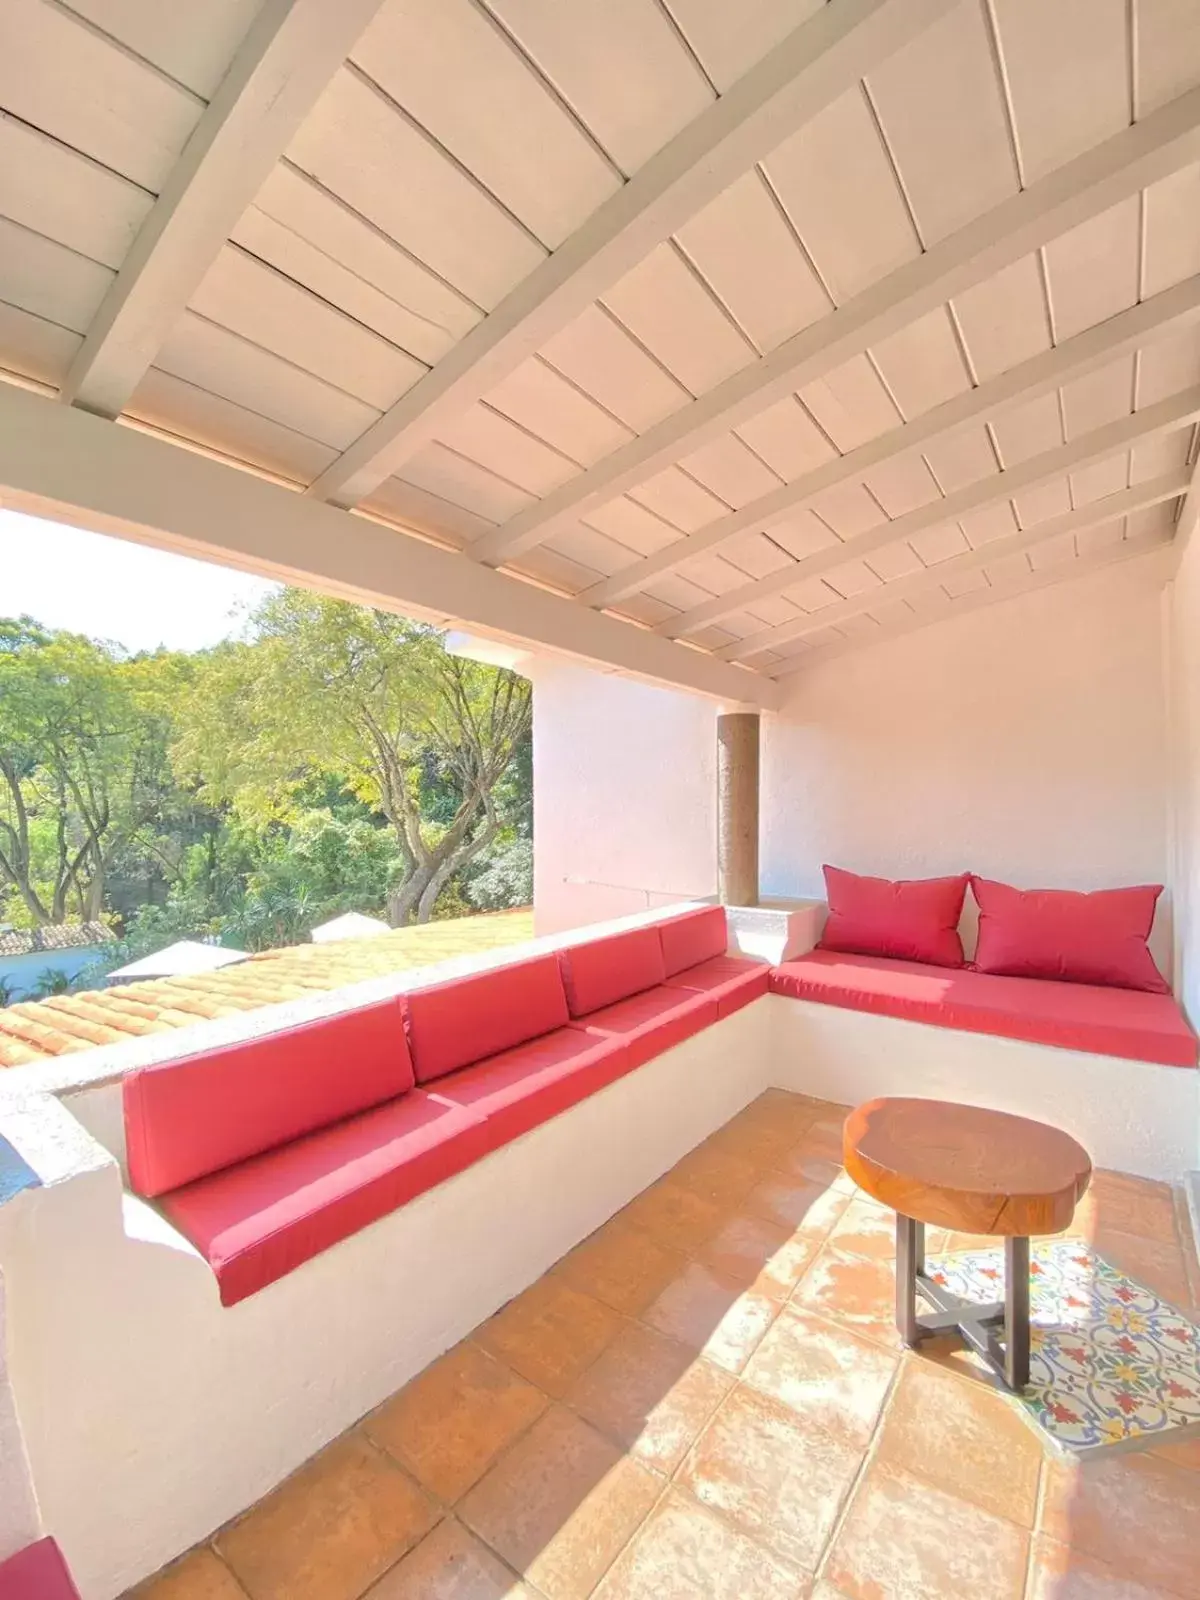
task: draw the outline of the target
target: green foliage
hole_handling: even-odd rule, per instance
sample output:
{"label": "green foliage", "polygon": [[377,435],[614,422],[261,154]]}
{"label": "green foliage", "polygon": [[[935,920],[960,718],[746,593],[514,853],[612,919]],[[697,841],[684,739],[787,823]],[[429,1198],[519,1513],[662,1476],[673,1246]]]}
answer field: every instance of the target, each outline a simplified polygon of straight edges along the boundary
{"label": "green foliage", "polygon": [[253,951],[307,938],[313,926],[350,909],[386,917],[395,925],[529,901],[532,824],[531,702],[529,684],[509,673],[447,655],[438,632],[404,619],[295,591],[283,591],[258,609],[245,640],[191,656],[166,652],[132,658],[113,645],[44,629],[30,618],[0,620],[0,918],[25,927],[104,914],[120,934],[77,982],[89,987],[113,969],[183,938],[206,938]]}
{"label": "green foliage", "polygon": [[66,994],[75,986],[75,982],[69,974],[52,967],[47,967],[38,975],[28,997],[37,999]]}
{"label": "green foliage", "polygon": [[364,808],[387,823],[397,863],[386,901],[393,924],[428,919],[451,881],[516,822],[503,786],[515,753],[528,741],[531,713],[529,684],[512,674],[448,655],[437,632],[402,618],[298,591],[283,591],[259,608],[252,642],[225,646],[207,659],[189,695],[174,753],[178,770],[195,775],[202,797],[259,826],[294,823],[302,797],[321,778],[338,781]]}
{"label": "green foliage", "polygon": [[492,855],[480,871],[471,877],[466,888],[467,897],[474,910],[491,911],[533,903],[533,847],[530,839],[516,839]]}

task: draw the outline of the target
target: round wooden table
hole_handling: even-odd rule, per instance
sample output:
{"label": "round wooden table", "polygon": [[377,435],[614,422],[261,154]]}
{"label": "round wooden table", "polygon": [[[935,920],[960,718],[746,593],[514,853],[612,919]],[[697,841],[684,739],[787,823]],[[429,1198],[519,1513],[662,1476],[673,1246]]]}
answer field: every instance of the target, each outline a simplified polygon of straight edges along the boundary
{"label": "round wooden table", "polygon": [[[880,1098],[861,1104],[847,1118],[844,1131],[844,1165],[861,1189],[897,1212],[897,1327],[908,1345],[916,1345],[925,1337],[955,1328],[1010,1387],[1020,1392],[1029,1378],[1029,1237],[1062,1232],[1070,1223],[1091,1178],[1091,1160],[1075,1139],[1055,1127],[1018,1116],[960,1104],[916,1098]],[[1005,1300],[982,1306],[949,1293],[926,1276],[924,1233],[926,1224],[1005,1239]],[[917,1295],[934,1307],[933,1314],[917,1315]]]}

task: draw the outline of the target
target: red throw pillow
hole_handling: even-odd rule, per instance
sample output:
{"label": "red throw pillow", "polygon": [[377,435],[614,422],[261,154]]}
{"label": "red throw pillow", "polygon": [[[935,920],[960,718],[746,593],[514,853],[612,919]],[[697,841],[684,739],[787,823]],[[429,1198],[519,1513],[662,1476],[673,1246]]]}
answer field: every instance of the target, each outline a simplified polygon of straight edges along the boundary
{"label": "red throw pillow", "polygon": [[977,948],[973,965],[978,972],[1119,987],[1159,993],[1171,992],[1146,946],[1162,885],[1081,892],[1060,890],[1023,890],[974,876],[970,880],[980,910]]}
{"label": "red throw pillow", "polygon": [[871,955],[960,968],[965,960],[958,929],[969,875],[921,880],[892,880],[858,875],[826,864],[824,868],[829,914],[818,948],[839,952]]}

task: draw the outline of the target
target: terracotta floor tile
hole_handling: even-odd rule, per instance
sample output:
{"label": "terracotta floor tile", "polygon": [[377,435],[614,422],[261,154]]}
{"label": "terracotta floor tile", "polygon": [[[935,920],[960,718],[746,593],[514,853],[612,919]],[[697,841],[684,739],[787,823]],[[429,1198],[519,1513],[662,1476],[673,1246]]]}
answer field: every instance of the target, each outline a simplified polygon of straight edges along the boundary
{"label": "terracotta floor tile", "polygon": [[673,1471],[735,1380],[732,1375],[677,1341],[643,1325],[631,1324],[619,1334],[595,1365],[583,1375],[568,1396],[568,1403],[593,1425],[648,1464],[667,1474]]}
{"label": "terracotta floor tile", "polygon": [[805,1600],[809,1593],[808,1581],[770,1556],[765,1550],[676,1490],[670,1491],[597,1589],[596,1600]]}
{"label": "terracotta floor tile", "polygon": [[719,1148],[702,1145],[682,1159],[667,1175],[672,1185],[687,1189],[723,1207],[736,1207],[758,1180],[759,1170],[757,1166]]}
{"label": "terracotta floor tile", "polygon": [[466,1524],[550,1600],[584,1600],[654,1505],[665,1483],[564,1407],[556,1406],[542,1417],[461,1503],[459,1513]]}
{"label": "terracotta floor tile", "polygon": [[538,1416],[548,1403],[542,1393],[480,1347],[468,1342],[458,1346],[416,1378],[367,1420],[364,1429],[438,1498],[451,1505],[472,1486],[501,1451]]}
{"label": "terracotta floor tile", "polygon": [[890,1261],[895,1259],[895,1213],[863,1200],[855,1199],[847,1206],[829,1234],[830,1247],[852,1254]]}
{"label": "terracotta floor tile", "polygon": [[216,1539],[218,1549],[252,1600],[355,1600],[430,1529],[440,1514],[410,1477],[360,1435],[352,1432],[331,1445]]}
{"label": "terracotta floor tile", "polygon": [[367,1592],[362,1600],[537,1600],[535,1593],[454,1518],[447,1518]]}
{"label": "terracotta floor tile", "polygon": [[823,1158],[835,1163],[841,1163],[843,1156],[845,1114],[814,1120],[803,1132],[794,1149],[795,1155],[801,1159],[809,1156]]}
{"label": "terracotta floor tile", "polygon": [[732,1372],[740,1372],[776,1315],[777,1305],[759,1291],[747,1288],[700,1263],[692,1263],[651,1305],[642,1319],[649,1325],[709,1357],[720,1366]]}
{"label": "terracotta floor tile", "polygon": [[787,1226],[815,1237],[824,1237],[839,1219],[849,1204],[851,1198],[843,1192],[772,1172],[751,1190],[744,1203],[745,1209],[781,1226]]}
{"label": "terracotta floor tile", "polygon": [[1200,1521],[1200,1473],[1147,1453],[1113,1455],[1079,1465],[1048,1459],[1043,1477],[1042,1532],[1051,1538],[1092,1555],[1138,1583],[1192,1600],[1200,1594],[1200,1561],[1197,1556]]}
{"label": "terracotta floor tile", "polygon": [[876,1459],[1030,1529],[1036,1514],[1039,1473],[1043,1456],[1042,1445],[1031,1427],[1015,1409],[1016,1402],[919,1360],[906,1357],[879,1436]]}
{"label": "terracotta floor tile", "polygon": [[741,1120],[765,1122],[777,1127],[786,1127],[792,1131],[793,1142],[815,1121],[829,1116],[834,1109],[831,1103],[781,1089],[774,1088],[766,1090],[738,1114]]}
{"label": "terracotta floor tile", "polygon": [[793,1147],[777,1162],[775,1170],[800,1182],[813,1183],[825,1188],[831,1188],[852,1197],[856,1194],[858,1188],[842,1166],[840,1159],[830,1159],[824,1156],[812,1154],[803,1141]]}
{"label": "terracotta floor tile", "polygon": [[1094,1173],[1089,1191],[1103,1225],[1118,1231],[1161,1242],[1175,1242],[1175,1205],[1171,1185],[1100,1169]]}
{"label": "terracotta floor tile", "polygon": [[1124,1574],[1080,1551],[1039,1536],[1034,1542],[1025,1600],[1163,1600],[1164,1591],[1134,1582]]}
{"label": "terracotta floor tile", "polygon": [[162,1573],[132,1591],[126,1600],[246,1600],[246,1592],[232,1575],[228,1567],[211,1549],[203,1548],[194,1551]]}
{"label": "terracotta floor tile", "polygon": [[662,1244],[677,1251],[692,1253],[714,1233],[725,1215],[724,1207],[687,1189],[675,1186],[666,1179],[641,1192],[619,1215],[623,1221],[646,1231]]}
{"label": "terracotta floor tile", "polygon": [[552,1275],[538,1281],[479,1328],[473,1336],[479,1344],[547,1393],[559,1398],[602,1351],[623,1324],[621,1316],[611,1308]]}
{"label": "terracotta floor tile", "polygon": [[822,1575],[850,1600],[1001,1600],[1021,1600],[1030,1536],[1017,1526],[956,1497],[947,1495],[908,1475],[875,1463],[861,1480]]}
{"label": "terracotta floor tile", "polygon": [[678,1481],[704,1505],[718,1512],[785,1561],[805,1571],[813,1572],[861,1463],[862,1448],[803,1419],[792,1410],[742,1385],[726,1400],[701,1435],[680,1472]]}
{"label": "terracotta floor tile", "polygon": [[893,1348],[902,1348],[895,1322],[895,1277],[892,1263],[844,1253],[826,1245],[799,1285],[793,1300],[796,1306],[848,1327]]}
{"label": "terracotta floor tile", "polygon": [[793,1126],[774,1123],[759,1115],[745,1120],[736,1119],[711,1135],[702,1148],[716,1149],[744,1163],[751,1165],[760,1175],[771,1169],[796,1143],[796,1131]]}
{"label": "terracotta floor tile", "polygon": [[573,1287],[626,1315],[638,1315],[685,1265],[684,1256],[618,1215],[572,1251],[552,1270]]}
{"label": "terracotta floor tile", "polygon": [[697,1258],[717,1271],[748,1286],[754,1285],[770,1298],[781,1301],[788,1298],[819,1250],[820,1240],[804,1235],[755,1215],[740,1212],[732,1215],[697,1254]]}
{"label": "terracotta floor tile", "polygon": [[807,1420],[866,1448],[898,1365],[899,1356],[830,1323],[791,1307],[785,1309],[761,1342],[743,1373],[743,1382],[799,1413]]}
{"label": "terracotta floor tile", "polygon": [[1194,1435],[1189,1438],[1185,1438],[1172,1443],[1167,1443],[1154,1447],[1151,1453],[1176,1464],[1200,1472],[1200,1435]]}

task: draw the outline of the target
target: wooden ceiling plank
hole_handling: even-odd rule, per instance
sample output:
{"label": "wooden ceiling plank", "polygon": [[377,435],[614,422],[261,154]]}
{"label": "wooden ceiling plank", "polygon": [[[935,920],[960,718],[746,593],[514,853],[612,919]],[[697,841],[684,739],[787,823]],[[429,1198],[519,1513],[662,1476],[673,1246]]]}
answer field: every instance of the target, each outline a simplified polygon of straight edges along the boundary
{"label": "wooden ceiling plank", "polygon": [[1200,89],[1196,89],[1031,185],[901,267],[755,363],[722,382],[499,530],[472,554],[494,566],[545,538],[557,520],[576,517],[597,501],[620,492],[712,436],[738,424],[789,391],[804,386],[961,292],[1038,248],[1112,209],[1147,185],[1200,158]]}
{"label": "wooden ceiling plank", "polygon": [[775,628],[766,628],[719,652],[723,660],[743,660],[876,608],[881,599],[905,600],[945,581],[951,575],[980,570],[1005,557],[1026,552],[1053,539],[1068,537],[1122,519],[1126,514],[1179,497],[1188,487],[1189,473],[1177,471],[1027,528],[1020,532],[975,548],[887,584],[882,593],[878,590],[847,598],[843,602],[795,619]]}
{"label": "wooden ceiling plank", "polygon": [[346,0],[334,7],[325,0],[267,0],[138,233],[68,373],[61,396],[65,401],[109,417],[120,413],[241,216],[377,8],[380,0]]}
{"label": "wooden ceiling plank", "polygon": [[802,507],[828,488],[860,480],[883,464],[920,450],[933,441],[1057,390],[1060,385],[1097,370],[1150,340],[1156,331],[1182,320],[1200,317],[1200,279],[1199,275],[1018,365],[909,422],[890,431],[714,521],[686,539],[652,555],[580,596],[586,604],[602,608],[692,557],[710,551],[747,530],[764,528]]}
{"label": "wooden ceiling plank", "polygon": [[1195,387],[992,475],[935,503],[804,557],[792,571],[773,574],[669,620],[661,628],[669,637],[680,638],[767,594],[780,592],[799,582],[899,540],[911,538],[1029,489],[1108,460],[1140,439],[1178,430],[1200,417],[1200,387]]}
{"label": "wooden ceiling plank", "polygon": [[646,163],[501,304],[310,488],[311,495],[345,505],[357,501],[417,450],[451,418],[492,388],[762,157],[861,78],[867,70],[948,10],[949,0],[835,0],[794,31]]}

